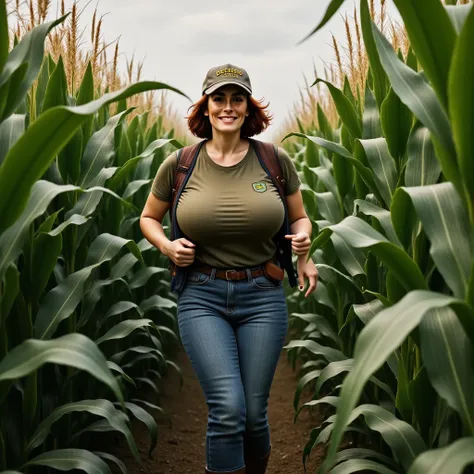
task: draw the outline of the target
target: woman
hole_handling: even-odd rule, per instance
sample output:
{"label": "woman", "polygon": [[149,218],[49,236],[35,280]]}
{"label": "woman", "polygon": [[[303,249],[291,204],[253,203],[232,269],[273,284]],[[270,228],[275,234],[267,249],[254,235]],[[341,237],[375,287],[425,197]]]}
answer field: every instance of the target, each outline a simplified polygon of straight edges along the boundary
{"label": "woman", "polygon": [[[206,440],[206,473],[265,474],[271,449],[267,405],[271,384],[288,328],[288,312],[282,282],[267,277],[261,270],[264,263],[274,259],[275,245],[271,238],[278,231],[284,218],[284,207],[279,194],[260,164],[248,137],[262,132],[272,119],[252,96],[250,80],[245,69],[228,64],[209,69],[203,84],[203,96],[194,106],[188,122],[191,132],[206,140],[200,151],[193,171],[178,201],[176,218],[180,228],[187,237],[169,241],[160,223],[170,207],[173,179],[177,164],[176,151],[167,157],[158,170],[140,220],[140,226],[145,237],[179,267],[189,266],[185,285],[178,297],[178,325],[183,345],[201,384],[209,410]],[[304,209],[296,168],[284,150],[278,146],[280,163],[286,180],[285,191],[292,234],[284,236],[291,240],[292,251],[298,256],[297,266],[300,291],[305,287],[305,276],[310,282],[305,298],[317,287],[317,271],[311,259],[306,263],[312,227]],[[226,279],[225,274],[240,270],[241,280]]]}

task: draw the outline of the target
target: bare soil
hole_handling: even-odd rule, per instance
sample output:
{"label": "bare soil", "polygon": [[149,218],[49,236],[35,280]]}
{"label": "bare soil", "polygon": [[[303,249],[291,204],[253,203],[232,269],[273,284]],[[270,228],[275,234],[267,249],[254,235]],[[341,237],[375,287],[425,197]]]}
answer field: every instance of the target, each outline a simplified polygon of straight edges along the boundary
{"label": "bare soil", "polygon": [[[175,361],[182,370],[184,381],[183,389],[179,390],[179,377],[175,370],[171,369],[168,376],[159,382],[160,395],[158,404],[165,410],[172,421],[171,426],[164,416],[155,412],[159,429],[158,444],[153,453],[153,458],[149,458],[148,453],[150,438],[147,430],[142,423],[134,422],[133,431],[142,460],[140,465],[134,460],[123,438],[114,446],[107,446],[106,450],[118,456],[126,465],[130,474],[204,474],[205,460],[205,440],[207,420],[207,406],[200,385],[185,351],[181,346],[177,354]],[[293,371],[291,365],[287,360],[287,350],[282,350],[270,393],[268,413],[272,448],[267,474],[304,474],[303,459],[304,446],[308,441],[311,430],[321,422],[322,413],[303,409],[294,425],[293,399],[296,387],[298,370]],[[314,473],[323,460],[324,446],[319,446],[312,451],[306,465],[307,473]],[[310,399],[309,390],[302,393],[300,405]],[[156,403],[156,395],[146,397]],[[290,332],[286,340],[293,339]]]}

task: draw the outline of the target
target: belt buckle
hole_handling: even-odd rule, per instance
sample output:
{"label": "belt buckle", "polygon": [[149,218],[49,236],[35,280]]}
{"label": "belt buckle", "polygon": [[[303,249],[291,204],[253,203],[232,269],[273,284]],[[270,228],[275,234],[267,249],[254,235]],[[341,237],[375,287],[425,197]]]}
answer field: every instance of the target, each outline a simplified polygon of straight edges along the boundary
{"label": "belt buckle", "polygon": [[225,277],[227,281],[229,281],[228,272],[234,272],[237,270],[233,269],[228,269],[230,270],[226,270],[225,273]]}

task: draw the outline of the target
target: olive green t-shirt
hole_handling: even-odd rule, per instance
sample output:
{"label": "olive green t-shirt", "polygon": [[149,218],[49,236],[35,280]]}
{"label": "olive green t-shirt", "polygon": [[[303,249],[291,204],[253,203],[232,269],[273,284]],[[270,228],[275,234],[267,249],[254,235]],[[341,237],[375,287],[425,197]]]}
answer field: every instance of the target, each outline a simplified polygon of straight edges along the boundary
{"label": "olive green t-shirt", "polygon": [[[177,222],[184,235],[196,245],[195,259],[218,268],[232,268],[258,265],[275,256],[276,247],[272,239],[284,222],[284,206],[275,186],[260,164],[252,144],[242,160],[231,166],[222,166],[216,163],[210,158],[204,145],[201,149],[194,169],[179,199],[176,214]],[[157,172],[150,191],[160,200],[170,202],[175,171],[177,167],[176,150],[164,160]],[[285,180],[285,196],[295,192],[301,183],[294,164],[284,149],[278,147],[279,158]]]}

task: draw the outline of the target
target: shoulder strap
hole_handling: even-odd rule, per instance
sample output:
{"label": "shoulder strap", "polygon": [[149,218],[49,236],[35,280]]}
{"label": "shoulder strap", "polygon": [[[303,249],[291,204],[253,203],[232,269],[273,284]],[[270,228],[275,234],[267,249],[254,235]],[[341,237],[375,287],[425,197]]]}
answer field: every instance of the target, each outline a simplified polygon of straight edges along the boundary
{"label": "shoulder strap", "polygon": [[256,148],[257,152],[266,165],[273,180],[282,198],[284,197],[284,191],[285,181],[279,159],[277,146],[271,143],[261,141],[254,139],[249,138]]}
{"label": "shoulder strap", "polygon": [[199,147],[200,143],[184,147],[177,152],[177,157],[178,165],[176,170],[172,192],[171,209],[173,208],[174,202],[178,191],[190,167],[195,156],[196,152]]}

